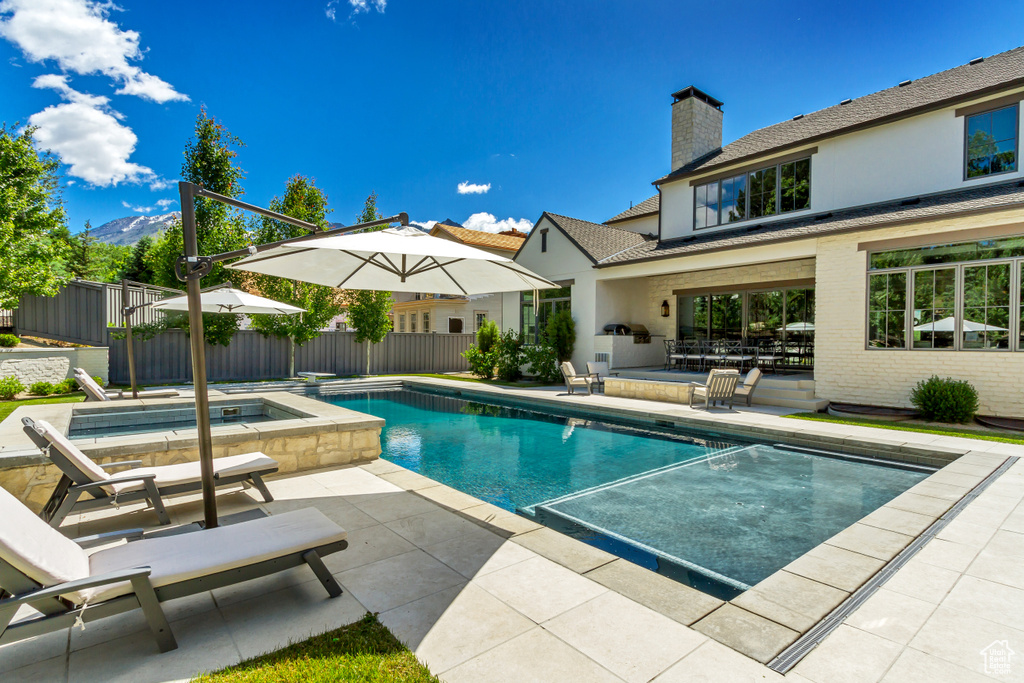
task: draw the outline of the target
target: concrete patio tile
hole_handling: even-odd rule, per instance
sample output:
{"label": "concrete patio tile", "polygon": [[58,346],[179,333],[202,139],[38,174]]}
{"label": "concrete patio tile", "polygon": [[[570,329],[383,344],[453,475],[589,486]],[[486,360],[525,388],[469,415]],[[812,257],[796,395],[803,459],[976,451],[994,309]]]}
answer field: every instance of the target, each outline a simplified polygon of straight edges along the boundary
{"label": "concrete patio tile", "polygon": [[438,507],[434,505],[431,511],[390,522],[384,525],[416,545],[422,547],[474,532],[479,527],[473,523],[453,513]]}
{"label": "concrete patio tile", "polygon": [[241,655],[232,638],[226,623],[218,610],[186,618],[171,625],[179,648],[166,653],[160,653],[151,633],[147,630],[71,653],[68,665],[68,683],[92,683],[96,681],[107,683],[155,683],[164,681],[187,680],[202,672],[209,672],[240,662]]}
{"label": "concrete patio tile", "polygon": [[383,612],[462,583],[466,580],[459,574],[419,549],[342,572],[336,575],[343,587],[348,589],[359,602],[372,612]]}
{"label": "concrete patio tile", "polygon": [[813,627],[818,620],[777,603],[755,590],[749,590],[731,601],[731,603],[747,611],[801,633],[806,631]]}
{"label": "concrete patio tile", "polygon": [[961,573],[966,570],[979,551],[977,548],[941,539],[933,538],[914,556],[915,560]]}
{"label": "concrete patio tile", "polygon": [[333,574],[412,551],[417,547],[383,525],[376,525],[356,530],[348,533],[348,548],[340,552],[329,555],[323,559],[325,564]]}
{"label": "concrete patio tile", "polygon": [[936,535],[936,538],[947,540],[981,549],[988,541],[999,527],[995,525],[982,525],[969,522],[959,519],[955,519]]}
{"label": "concrete patio tile", "polygon": [[484,575],[511,565],[536,557],[536,553],[490,532],[478,526],[474,531],[433,545],[425,546],[423,550],[457,571],[468,579]]}
{"label": "concrete patio tile", "polygon": [[328,489],[332,495],[351,496],[368,495],[382,493],[396,492],[403,489],[389,482],[358,467],[345,467],[336,469],[321,471],[306,477]]}
{"label": "concrete patio tile", "polygon": [[986,619],[1020,630],[1024,632],[1024,590],[986,580],[972,576],[963,576],[951,590],[942,603],[944,607],[980,615],[984,615]]}
{"label": "concrete patio tile", "polygon": [[759,663],[713,640],[708,640],[676,664],[654,679],[654,683],[753,683],[757,682],[778,683],[790,680]]}
{"label": "concrete patio tile", "polygon": [[723,601],[623,559],[617,559],[584,574],[586,577],[600,584],[682,624],[690,625],[722,605]]}
{"label": "concrete patio tile", "polygon": [[887,504],[888,507],[895,508],[924,515],[928,515],[937,518],[943,514],[953,505],[953,501],[929,496],[919,495],[909,491],[898,496]]}
{"label": "concrete patio tile", "polygon": [[845,622],[849,625],[879,636],[893,642],[906,645],[912,639],[934,610],[937,605],[925,601],[882,588],[857,609]]}
{"label": "concrete patio tile", "polygon": [[885,676],[880,683],[991,683],[992,679],[911,648],[905,648]]}
{"label": "concrete patio tile", "polygon": [[706,641],[707,637],[614,592],[606,592],[596,598],[566,612],[543,624],[546,629],[626,681],[640,683],[648,681]]}
{"label": "concrete patio tile", "polygon": [[894,557],[914,539],[910,536],[858,523],[857,523],[840,532],[826,541],[830,545],[873,557],[887,562]]}
{"label": "concrete patio tile", "polygon": [[394,472],[380,475],[380,478],[401,488],[409,491],[436,486],[439,482],[414,472],[406,470],[401,472]]}
{"label": "concrete patio tile", "polygon": [[604,587],[569,570],[545,558],[536,557],[474,579],[474,583],[538,623],[542,623],[607,591]]}
{"label": "concrete patio tile", "polygon": [[346,500],[367,514],[379,523],[388,523],[396,520],[437,510],[438,506],[432,502],[407,492],[392,492],[392,493],[352,496],[347,496]]}
{"label": "concrete patio tile", "polygon": [[323,485],[314,479],[314,475],[307,474],[302,476],[290,476],[267,479],[265,483],[277,502],[278,501],[293,499],[305,499],[319,497],[327,497],[335,495]]}
{"label": "concrete patio tile", "polygon": [[[9,644],[0,647],[0,677],[6,678],[9,672],[58,656],[66,659],[66,654],[68,650],[69,630],[65,628],[55,632]],[[24,607],[16,615],[18,619],[30,614],[39,614],[30,608]]]}
{"label": "concrete patio tile", "polygon": [[881,560],[837,547],[824,544],[814,548],[785,567],[785,571],[852,593],[878,571],[885,563]]}
{"label": "concrete patio tile", "polygon": [[229,605],[253,599],[288,588],[316,580],[316,577],[308,566],[299,566],[263,577],[214,589],[212,595],[217,607],[222,609]]}
{"label": "concrete patio tile", "polygon": [[726,604],[694,624],[694,629],[761,663],[766,663],[799,637],[798,632],[732,604]]}
{"label": "concrete patio tile", "polygon": [[314,635],[355,622],[368,611],[346,590],[337,598],[330,598],[320,581],[312,581],[293,586],[271,593],[267,593],[222,608],[221,612],[243,660],[282,648],[293,642],[304,640]]}
{"label": "concrete patio tile", "polygon": [[1001,525],[1001,529],[1014,532],[1020,534],[1024,534],[1024,509],[1019,507],[1007,517]]}
{"label": "concrete patio tile", "polygon": [[340,496],[332,494],[328,497],[319,497],[308,499],[301,498],[280,500],[262,504],[265,509],[272,514],[280,514],[284,512],[312,507],[317,509],[348,532],[378,524],[377,520],[367,514]]}
{"label": "concrete patio tile", "polygon": [[469,584],[452,588],[383,613],[379,619],[401,640],[407,644],[432,672],[443,672],[534,628],[535,623],[477,586]]}
{"label": "concrete patio tile", "polygon": [[[996,641],[1008,640],[1012,649],[1014,643],[1024,643],[1024,632],[962,611],[940,606],[911,642],[910,647],[952,663],[978,674],[984,674],[984,660],[981,651]],[[1024,681],[1024,669],[1015,662],[1010,676],[1000,680]]]}
{"label": "concrete patio tile", "polygon": [[415,495],[425,498],[452,510],[462,510],[472,507],[482,504],[480,500],[470,495],[444,485],[437,485],[415,490]]}
{"label": "concrete patio tile", "polygon": [[544,527],[523,516],[510,512],[489,504],[482,504],[461,510],[460,513],[474,520],[479,525],[499,535],[510,538],[523,533],[527,533]]}
{"label": "concrete patio tile", "polygon": [[[981,527],[998,529],[1012,512],[1013,504],[1003,504],[987,505],[979,498],[956,516],[957,521],[973,524]],[[988,499],[987,503],[992,503],[993,499]]]}
{"label": "concrete patio tile", "polygon": [[780,570],[757,584],[753,588],[734,600],[735,604],[742,605],[741,600],[746,593],[755,593],[771,601],[817,621],[823,617],[848,596],[848,592],[786,571]]}
{"label": "concrete patio tile", "polygon": [[360,465],[360,468],[374,475],[379,475],[403,471],[406,471],[403,467],[381,458],[366,464]]}
{"label": "concrete patio tile", "polygon": [[878,636],[842,624],[795,667],[794,671],[816,683],[863,683],[879,681],[902,650],[901,646]]}
{"label": "concrete patio tile", "polygon": [[554,681],[585,681],[589,683],[608,683],[622,680],[542,628],[537,627],[442,674],[446,683],[507,683],[512,680],[518,683],[550,683]]}
{"label": "concrete patio tile", "polygon": [[513,541],[578,573],[584,573],[615,560],[616,556],[548,528],[543,528],[517,535]]}
{"label": "concrete patio tile", "polygon": [[51,683],[55,681],[67,681],[67,655],[62,655],[41,661],[13,670],[7,674],[7,680],[23,683]]}
{"label": "concrete patio tile", "polygon": [[910,488],[908,491],[915,494],[934,497],[954,502],[960,499],[969,489],[969,487],[961,486],[955,486],[935,481],[930,477]]}
{"label": "concrete patio tile", "polygon": [[883,505],[859,521],[863,524],[915,537],[919,535],[933,523],[937,517],[935,516],[921,514]]}
{"label": "concrete patio tile", "polygon": [[[87,623],[84,630],[78,627],[71,629],[69,647],[72,652],[140,632],[150,633],[141,608]],[[174,623],[183,619],[215,610],[217,606],[208,590],[195,595],[173,600],[162,604],[165,615],[174,630]]]}
{"label": "concrete patio tile", "polygon": [[938,604],[943,600],[960,577],[958,572],[929,564],[923,561],[919,557],[915,557],[899,570],[884,584],[886,589],[906,595],[934,604]]}

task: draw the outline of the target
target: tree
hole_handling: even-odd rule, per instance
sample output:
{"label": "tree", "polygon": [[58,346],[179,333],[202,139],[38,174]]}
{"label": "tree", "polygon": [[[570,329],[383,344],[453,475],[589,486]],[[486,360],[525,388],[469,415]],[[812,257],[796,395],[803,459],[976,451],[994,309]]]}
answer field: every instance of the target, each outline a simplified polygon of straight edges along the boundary
{"label": "tree", "polygon": [[71,275],[67,267],[68,245],[57,235],[60,230],[67,231],[65,214],[59,187],[59,160],[47,152],[38,151],[32,138],[33,127],[26,128],[19,134],[14,133],[15,127],[0,126],[0,308],[15,309],[21,295],[54,296]]}
{"label": "tree", "polygon": [[[301,345],[319,336],[324,328],[342,309],[341,292],[331,287],[270,276],[255,274],[246,284],[263,296],[305,309],[304,313],[290,316],[276,315],[252,315],[252,327],[261,333],[289,339],[289,376],[295,376],[294,357],[295,345]],[[273,198],[269,208],[274,211],[306,221],[327,229],[328,220],[327,196],[309,179],[297,174],[288,181],[283,198]],[[253,232],[257,243],[267,243],[304,235],[306,231],[301,228],[262,217],[255,221]]]}
{"label": "tree", "polygon": [[69,259],[68,266],[74,276],[78,278],[89,279],[91,250],[96,240],[91,234],[92,226],[88,219],[82,232],[68,238],[69,246]]}
{"label": "tree", "polygon": [[566,309],[558,310],[549,320],[545,330],[546,341],[553,347],[559,363],[570,361],[574,350],[576,337],[575,330],[575,324],[570,311]]}
{"label": "tree", "polygon": [[[240,182],[244,177],[244,171],[234,163],[236,148],[245,145],[240,139],[229,133],[223,125],[208,115],[204,107],[197,116],[194,137],[186,144],[181,172],[183,179],[225,196],[235,197],[245,194]],[[249,242],[243,218],[240,213],[221,203],[198,197],[194,199],[198,248],[201,255],[209,255],[244,248]],[[149,250],[149,263],[152,267],[154,284],[183,290],[183,284],[176,278],[174,267],[177,260],[185,252],[181,221],[177,221],[168,226]],[[240,322],[240,316],[225,314],[207,314],[203,316],[206,342],[227,345]],[[203,279],[204,288],[231,281],[233,272],[225,269],[223,264],[217,263]]]}
{"label": "tree", "polygon": [[124,279],[147,284],[155,284],[153,270],[149,260],[149,253],[154,243],[153,237],[147,235],[141,238],[131,249],[131,253],[124,265],[118,279]]}
{"label": "tree", "polygon": [[[356,328],[356,342],[361,343],[366,342],[367,364],[367,374],[370,374],[370,363],[371,345],[380,343],[392,328],[392,324],[389,314],[392,307],[392,293],[388,291],[359,290],[346,292],[349,325]],[[357,223],[371,222],[386,217],[377,210],[377,195],[372,191],[365,201],[363,210],[357,218]],[[364,229],[365,232],[381,230],[387,227],[383,225]]]}

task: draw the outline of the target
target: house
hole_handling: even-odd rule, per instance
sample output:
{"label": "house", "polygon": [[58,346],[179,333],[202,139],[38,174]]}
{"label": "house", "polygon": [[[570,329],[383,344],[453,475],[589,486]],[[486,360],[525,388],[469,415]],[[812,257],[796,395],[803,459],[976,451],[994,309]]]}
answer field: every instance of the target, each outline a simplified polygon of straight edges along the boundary
{"label": "house", "polygon": [[[516,255],[519,263],[562,285],[561,290],[519,294],[520,328],[529,336],[538,319],[557,306],[570,306],[577,323],[576,364],[602,357],[618,368],[661,365],[665,340],[726,339],[774,349],[812,375],[818,398],[888,406],[908,406],[911,387],[933,374],[969,380],[979,390],[982,414],[1024,417],[1024,307],[1024,185],[1019,160],[1020,108],[1024,93],[1024,48],[1019,48],[779,122],[722,145],[723,102],[692,86],[673,93],[671,109],[671,163],[666,174],[652,181],[657,194],[600,224],[544,212]],[[613,323],[642,323],[652,335],[651,344],[634,344],[630,337],[605,337],[604,326]]]}
{"label": "house", "polygon": [[[504,321],[503,298],[500,294],[464,296],[428,293],[396,293],[392,315],[395,333],[475,333],[487,319],[496,321],[500,327]],[[468,229],[449,219],[435,224],[429,233],[433,236],[464,244],[511,259],[525,240],[527,234],[514,229],[499,233],[491,233]],[[517,319],[519,311],[514,306],[509,315]]]}

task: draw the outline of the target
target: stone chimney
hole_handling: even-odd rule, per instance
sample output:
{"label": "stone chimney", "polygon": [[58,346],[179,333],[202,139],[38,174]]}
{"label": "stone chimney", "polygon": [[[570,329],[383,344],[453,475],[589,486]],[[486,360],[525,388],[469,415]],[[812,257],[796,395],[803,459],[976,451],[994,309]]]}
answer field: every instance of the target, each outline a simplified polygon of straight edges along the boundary
{"label": "stone chimney", "polygon": [[673,93],[672,116],[672,147],[671,172],[676,170],[694,160],[720,148],[722,144],[723,103],[692,86]]}

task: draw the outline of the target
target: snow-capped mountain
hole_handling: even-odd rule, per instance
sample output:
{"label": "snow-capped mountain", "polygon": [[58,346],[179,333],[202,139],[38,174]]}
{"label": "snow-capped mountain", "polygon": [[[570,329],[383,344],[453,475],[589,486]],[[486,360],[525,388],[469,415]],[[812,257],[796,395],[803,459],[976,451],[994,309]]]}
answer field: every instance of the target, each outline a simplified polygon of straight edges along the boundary
{"label": "snow-capped mountain", "polygon": [[175,220],[180,220],[181,213],[176,211],[161,215],[149,216],[140,215],[123,217],[108,222],[94,229],[91,234],[98,241],[118,245],[131,245],[137,242],[144,236],[154,236]]}

